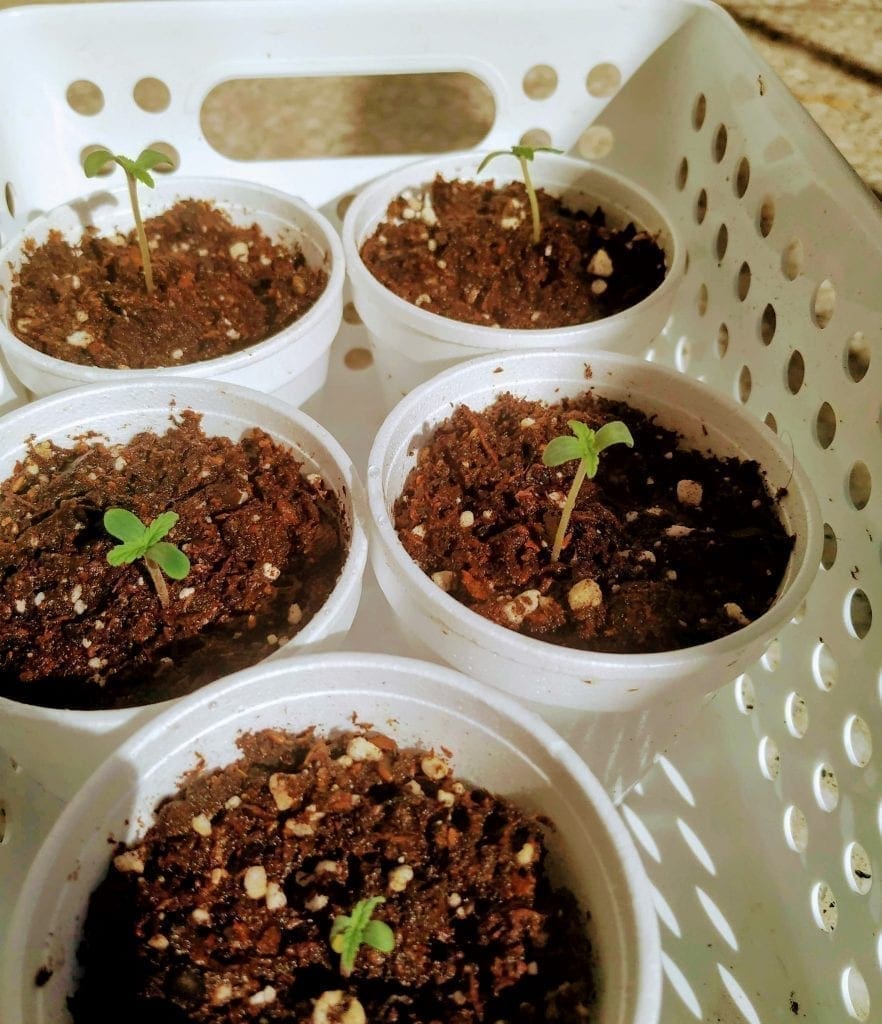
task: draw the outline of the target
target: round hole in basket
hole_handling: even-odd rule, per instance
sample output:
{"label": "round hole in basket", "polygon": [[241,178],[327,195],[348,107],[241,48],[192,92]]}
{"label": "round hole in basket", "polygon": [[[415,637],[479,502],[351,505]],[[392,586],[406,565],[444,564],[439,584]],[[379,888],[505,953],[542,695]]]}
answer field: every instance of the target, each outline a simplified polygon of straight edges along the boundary
{"label": "round hole in basket", "polygon": [[180,165],[180,156],[176,148],[168,142],[161,141],[157,141],[150,144],[147,148],[154,150],[163,154],[168,158],[168,162],[157,164],[155,168],[156,172],[162,174],[170,173],[179,169]]}
{"label": "round hole in basket", "polygon": [[522,81],[522,86],[524,93],[529,99],[538,100],[544,100],[553,95],[557,88],[558,82],[558,74],[554,68],[546,64],[537,64],[530,68],[525,74]]}
{"label": "round hole in basket", "polygon": [[362,320],[355,305],[352,301],[350,301],[344,304],[342,315],[344,322],[353,325],[358,325],[362,323]]}
{"label": "round hole in basket", "polygon": [[96,83],[86,79],[78,79],[69,84],[65,96],[69,107],[77,113],[84,116],[93,116],[101,112],[105,103],[103,91]]}
{"label": "round hole in basket", "polygon": [[599,98],[612,96],[621,85],[621,72],[617,66],[610,62],[602,62],[591,68],[586,78],[586,88],[590,95]]}
{"label": "round hole in basket", "polygon": [[859,768],[865,768],[871,761],[873,750],[872,734],[866,721],[860,716],[853,713],[846,721],[843,732],[843,740],[847,756],[852,764]]}
{"label": "round hole in basket", "polygon": [[[102,150],[106,150],[107,147],[97,144],[86,145],[80,152],[79,157],[80,164],[83,165],[85,161],[91,154]],[[112,160],[108,160],[95,174],[99,177],[106,177],[113,173],[115,165]]]}
{"label": "round hole in basket", "polygon": [[163,112],[169,107],[171,100],[171,92],[166,83],[155,77],[147,76],[139,80],[133,88],[133,98],[137,106],[146,112],[155,113]]}
{"label": "round hole in basket", "polygon": [[603,125],[592,125],[585,130],[578,139],[577,148],[580,155],[587,159],[601,159],[607,156],[612,152],[614,145],[614,135],[611,129]]}
{"label": "round hole in basket", "polygon": [[552,145],[551,135],[544,129],[536,127],[526,131],[520,136],[519,144],[535,148],[542,147],[547,147]]}
{"label": "round hole in basket", "polygon": [[858,967],[851,965],[844,970],[841,977],[841,986],[843,1002],[847,1011],[852,1018],[861,1022],[869,1021],[871,1009],[871,999],[869,989],[865,980]]}

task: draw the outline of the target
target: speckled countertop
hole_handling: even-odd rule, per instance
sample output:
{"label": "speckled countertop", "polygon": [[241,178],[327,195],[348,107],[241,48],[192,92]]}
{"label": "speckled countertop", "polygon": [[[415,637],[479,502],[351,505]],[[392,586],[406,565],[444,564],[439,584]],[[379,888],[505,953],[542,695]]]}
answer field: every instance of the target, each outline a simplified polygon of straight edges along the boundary
{"label": "speckled countertop", "polygon": [[[722,5],[736,18],[752,42],[865,181],[882,197],[882,0],[723,0]],[[402,139],[388,139],[389,111],[397,108],[401,89],[407,90],[409,106],[421,105],[420,85],[399,78],[397,87],[377,88],[341,83],[338,88],[324,89],[322,116],[310,125],[290,113],[300,108],[298,89],[309,85],[257,82],[239,90],[236,96],[216,90],[204,108],[203,127],[209,137],[224,131],[228,155],[239,157],[308,155],[310,151],[339,154],[388,151]],[[414,128],[407,140],[411,153],[472,145],[482,137],[492,118],[492,102],[465,77],[452,76],[442,103],[429,91],[422,98],[433,118],[411,118]],[[284,104],[269,104],[280,112],[270,117],[255,117],[279,87],[287,90]],[[42,2],[38,0],[0,0],[0,8]],[[334,125],[332,137],[319,137],[329,124]],[[425,139],[428,123],[437,134],[433,140]],[[445,123],[438,125],[439,111]]]}

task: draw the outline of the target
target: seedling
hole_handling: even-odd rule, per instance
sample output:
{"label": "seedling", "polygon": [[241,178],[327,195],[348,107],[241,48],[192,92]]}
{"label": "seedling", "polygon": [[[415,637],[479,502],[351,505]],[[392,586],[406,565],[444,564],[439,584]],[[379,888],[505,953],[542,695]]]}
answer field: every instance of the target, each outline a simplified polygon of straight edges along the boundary
{"label": "seedling", "polygon": [[148,525],[144,525],[138,517],[124,508],[113,507],[106,510],[103,519],[104,527],[111,536],[123,542],[111,548],[106,557],[109,564],[115,566],[131,563],[143,557],[162,606],[167,609],[169,602],[169,594],[162,572],[174,580],[184,579],[190,571],[190,561],[175,545],[161,540],[180,519],[177,513],[170,511],[162,513]]}
{"label": "seedling", "polygon": [[532,240],[534,245],[540,243],[541,229],[538,201],[529,171],[528,163],[533,160],[537,152],[545,152],[561,154],[562,150],[546,146],[532,147],[524,145],[514,145],[508,150],[500,150],[489,153],[482,161],[478,168],[478,174],[494,159],[499,156],[513,156],[519,161],[530,206],[532,221]]}
{"label": "seedling", "polygon": [[341,956],[341,975],[348,978],[351,974],[359,948],[364,944],[383,953],[390,953],[396,944],[394,934],[388,923],[370,918],[378,905],[385,902],[385,898],[381,896],[360,900],[353,909],[351,915],[339,915],[334,918],[330,935],[331,948]]}
{"label": "seedling", "polygon": [[155,150],[144,149],[135,161],[121,154],[115,155],[106,150],[101,149],[91,153],[85,158],[83,166],[86,176],[90,178],[95,176],[110,162],[115,162],[123,169],[126,175],[129,193],[141,255],[146,289],[148,294],[154,291],[152,267],[147,239],[144,229],[137,197],[136,179],[151,188],[155,187],[155,182],[149,171],[159,164],[169,162],[168,156]]}
{"label": "seedling", "polygon": [[569,420],[568,425],[573,435],[563,435],[550,440],[543,453],[542,461],[545,466],[551,467],[558,466],[570,461],[579,460],[579,464],[566,498],[552,548],[552,561],[556,562],[559,558],[570,519],[575,506],[579,491],[586,477],[592,478],[596,475],[599,465],[599,456],[602,451],[614,444],[623,443],[630,447],[634,447],[634,440],[628,427],[622,421],[615,421],[605,424],[597,432],[577,420]]}

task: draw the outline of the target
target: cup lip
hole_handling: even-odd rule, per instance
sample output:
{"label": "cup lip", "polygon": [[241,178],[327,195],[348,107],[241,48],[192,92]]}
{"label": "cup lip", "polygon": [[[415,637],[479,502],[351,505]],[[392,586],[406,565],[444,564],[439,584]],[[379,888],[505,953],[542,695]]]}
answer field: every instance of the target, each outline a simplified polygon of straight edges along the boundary
{"label": "cup lip", "polygon": [[[341,293],[345,277],[343,248],[338,234],[323,214],[300,198],[277,189],[244,179],[196,175],[186,176],[173,175],[157,180],[155,196],[167,192],[184,193],[188,186],[209,184],[218,187],[217,205],[241,205],[236,201],[225,200],[222,190],[251,190],[257,196],[261,194],[286,203],[313,221],[321,237],[319,244],[325,251],[328,279],[323,291],[312,307],[299,318],[269,337],[238,351],[206,360],[184,363],[180,366],[125,369],[91,366],[69,362],[47,354],[26,344],[10,330],[8,292],[0,308],[0,347],[39,370],[75,380],[80,385],[140,380],[149,377],[215,377],[272,357],[285,347],[303,341],[329,312]],[[100,189],[69,199],[30,221],[23,230],[8,240],[0,250],[0,266],[20,262],[21,248],[34,228],[48,224],[55,215],[77,203],[88,203],[103,195],[128,200],[127,188]]]}
{"label": "cup lip", "polygon": [[584,336],[618,327],[624,331],[629,320],[639,317],[653,307],[665,303],[679,285],[685,272],[685,246],[677,223],[657,197],[624,175],[586,160],[566,155],[537,153],[534,163],[533,177],[541,188],[541,168],[555,165],[591,175],[605,186],[614,185],[625,188],[642,202],[654,209],[670,240],[665,248],[667,272],[661,284],[638,303],[614,314],[581,324],[555,328],[531,329],[498,328],[459,321],[414,305],[391,291],[377,280],[361,258],[360,247],[368,232],[356,237],[356,222],[366,211],[381,203],[383,215],[390,199],[406,188],[424,183],[425,176],[459,167],[465,161],[474,162],[474,172],[470,175],[459,169],[456,176],[468,180],[515,180],[516,176],[483,172],[478,176],[477,165],[488,153],[482,150],[443,154],[399,167],[367,184],[357,195],[346,211],[341,231],[347,271],[353,285],[367,290],[387,307],[391,315],[411,328],[430,336],[490,351],[501,347],[534,348],[571,345]]}
{"label": "cup lip", "polygon": [[[351,652],[307,654],[291,662],[264,662],[215,681],[175,702],[128,737],[93,773],[63,809],[30,866],[12,914],[9,936],[25,934],[32,919],[33,895],[53,869],[57,851],[73,823],[88,817],[92,806],[120,762],[152,770],[154,738],[173,731],[176,725],[194,717],[200,709],[211,710],[218,722],[223,711],[249,707],[248,692],[252,684],[296,672],[308,676],[316,666],[335,668],[339,677],[349,676],[339,690],[352,694],[353,701],[390,692],[407,697],[403,682],[367,681],[360,677],[373,668],[418,676],[438,684],[443,704],[452,708],[457,695],[478,701],[486,708],[504,715],[508,722],[532,735],[589,800],[616,853],[633,923],[634,1003],[633,1024],[654,1024],[659,1019],[662,994],[661,944],[658,920],[653,907],[650,883],[634,841],[602,784],[573,749],[541,717],[508,696],[453,669],[430,662],[397,655]],[[27,948],[10,940],[0,970],[0,991],[11,994],[20,989],[25,975],[22,962]],[[566,829],[567,822],[556,822],[558,829]],[[326,686],[313,692],[327,692]]]}
{"label": "cup lip", "polygon": [[[365,492],[351,459],[330,432],[310,416],[280,399],[241,385],[184,376],[144,376],[138,379],[87,385],[60,391],[13,410],[0,418],[0,435],[17,429],[23,445],[27,437],[28,421],[36,417],[40,419],[55,406],[63,406],[75,401],[83,401],[86,409],[91,397],[105,394],[109,391],[123,391],[130,404],[133,432],[137,430],[138,409],[133,405],[132,391],[143,392],[148,401],[158,388],[165,393],[162,401],[176,399],[178,409],[197,408],[200,399],[232,398],[257,404],[274,413],[285,417],[328,451],[333,466],[343,479],[343,487],[337,494],[348,520],[349,531],[348,550],[336,582],[327,599],[307,625],[280,650],[287,650],[296,638],[303,644],[319,639],[327,621],[332,620],[346,600],[348,588],[364,574],[368,555],[367,508]],[[29,704],[0,695],[0,713],[26,714],[33,721],[55,721],[61,717],[73,727],[102,724],[109,728],[119,726],[146,709],[172,708],[189,695],[158,702],[113,709],[68,709]],[[230,673],[215,681],[222,681],[237,673]],[[292,441],[285,440],[286,447],[294,448]]]}
{"label": "cup lip", "polygon": [[[465,382],[488,367],[535,366],[552,379],[569,379],[583,383],[587,391],[602,383],[598,369],[638,369],[658,377],[657,394],[664,395],[674,388],[707,395],[707,385],[656,363],[607,351],[592,352],[589,357],[595,372],[591,383],[585,380],[586,353],[538,351],[478,357],[451,367],[415,388],[391,410],[377,434],[368,459],[367,490],[376,553],[378,543],[424,604],[440,609],[447,623],[452,623],[464,639],[487,643],[510,660],[574,676],[603,672],[619,676],[645,674],[644,681],[651,685],[653,672],[695,669],[711,659],[732,658],[751,643],[765,641],[788,622],[808,590],[820,563],[822,540],[820,508],[805,470],[775,434],[762,434],[760,424],[726,395],[713,391],[724,417],[739,421],[757,438],[761,437],[785,461],[794,461],[789,491],[803,507],[806,521],[804,555],[789,581],[768,610],[750,624],[713,641],[669,651],[631,654],[584,651],[553,644],[510,630],[482,617],[443,591],[416,565],[397,536],[388,511],[397,494],[387,503],[384,479],[395,433],[407,423],[411,440],[427,420],[417,412],[429,397],[458,391],[454,384]],[[497,391],[517,391],[518,383],[501,376]],[[435,405],[436,411],[451,410],[459,402],[448,397]],[[640,408],[639,390],[634,397],[635,408]]]}

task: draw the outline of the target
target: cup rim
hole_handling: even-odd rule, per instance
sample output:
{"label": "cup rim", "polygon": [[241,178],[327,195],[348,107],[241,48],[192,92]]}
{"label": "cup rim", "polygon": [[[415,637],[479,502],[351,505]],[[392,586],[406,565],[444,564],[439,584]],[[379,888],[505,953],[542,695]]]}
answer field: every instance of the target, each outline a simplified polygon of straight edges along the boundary
{"label": "cup rim", "polygon": [[[503,627],[478,614],[442,590],[416,565],[397,536],[388,511],[397,494],[387,502],[385,478],[389,463],[403,447],[392,453],[393,436],[409,421],[408,435],[411,440],[427,420],[416,412],[435,391],[439,396],[457,382],[465,382],[488,367],[537,366],[551,378],[583,382],[587,391],[602,382],[596,368],[622,370],[638,368],[659,378],[658,394],[667,394],[666,387],[707,395],[709,389],[704,384],[659,364],[603,350],[591,354],[537,351],[480,357],[458,364],[415,388],[391,410],[377,434],[368,459],[367,492],[376,552],[378,543],[425,605],[441,609],[447,623],[453,623],[462,636],[475,642],[485,641],[509,659],[529,666],[538,664],[570,676],[588,676],[599,671],[617,675],[646,673],[646,679],[652,687],[652,671],[696,668],[711,659],[730,658],[749,645],[772,635],[790,620],[817,573],[823,543],[819,504],[804,469],[775,434],[762,434],[760,424],[726,395],[714,391],[723,415],[745,426],[754,438],[761,438],[786,462],[794,461],[790,491],[803,507],[806,519],[803,557],[799,563],[791,562],[793,573],[770,607],[750,624],[713,641],[663,652],[626,654],[579,650],[545,642]],[[501,373],[499,385],[491,390],[517,392],[518,381],[507,380]],[[449,397],[436,403],[437,412],[452,411],[454,404]],[[591,384],[584,379],[586,358],[596,369]],[[640,409],[638,396],[633,404]]]}
{"label": "cup rim", "polygon": [[[338,577],[327,599],[310,621],[288,644],[299,637],[301,645],[319,639],[328,621],[332,620],[346,600],[348,588],[363,575],[367,560],[368,547],[366,499],[361,481],[349,456],[329,431],[307,414],[280,399],[241,385],[183,376],[173,377],[144,375],[138,379],[87,385],[54,393],[13,410],[0,418],[0,434],[17,429],[24,445],[30,419],[43,417],[51,412],[52,407],[82,401],[87,409],[91,397],[122,390],[129,398],[133,433],[137,431],[137,408],[132,408],[131,391],[143,392],[148,402],[158,389],[171,400],[176,399],[178,408],[196,408],[201,397],[227,402],[229,398],[258,405],[291,421],[294,426],[327,450],[334,468],[343,481],[343,487],[336,493],[348,520],[349,532],[347,552]],[[120,725],[145,709],[174,707],[188,695],[154,703],[114,709],[71,709],[29,704],[0,695],[0,713],[11,708],[35,721],[56,720],[61,716],[73,727],[102,724],[109,728]],[[285,446],[294,449],[294,443],[285,439]],[[47,433],[52,429],[43,427],[40,432]]]}
{"label": "cup rim", "polygon": [[[9,297],[0,290],[3,301],[0,311],[0,347],[39,370],[77,380],[76,386],[140,380],[149,377],[215,377],[272,357],[282,348],[305,340],[330,309],[342,290],[345,274],[343,249],[339,236],[322,213],[298,197],[269,186],[242,179],[198,175],[184,176],[172,175],[157,181],[156,197],[167,191],[185,191],[188,184],[210,184],[224,189],[249,190],[285,202],[312,221],[321,237],[320,245],[326,253],[328,279],[324,289],[314,304],[299,318],[272,335],[243,349],[210,359],[173,366],[124,369],[92,366],[69,362],[47,354],[27,344],[15,335],[8,326]],[[0,249],[0,266],[20,260],[22,246],[35,226],[42,227],[60,212],[79,202],[88,203],[102,195],[128,200],[127,188],[100,189],[67,200],[32,220]],[[215,201],[220,207],[226,201],[219,195]],[[240,205],[234,201],[228,205]]]}
{"label": "cup rim", "polygon": [[628,321],[641,316],[654,306],[665,303],[680,283],[685,271],[685,247],[675,221],[657,197],[624,175],[581,158],[564,155],[540,153],[535,157],[533,177],[541,188],[541,168],[555,165],[591,176],[607,187],[614,185],[627,190],[641,202],[654,210],[671,243],[665,248],[667,271],[660,285],[639,302],[619,312],[586,323],[554,328],[499,328],[464,322],[416,306],[392,292],[377,280],[361,258],[360,247],[368,232],[363,232],[356,239],[356,221],[366,212],[381,203],[381,218],[390,200],[404,189],[421,183],[421,177],[461,166],[464,161],[474,162],[475,170],[471,176],[458,171],[458,176],[476,180],[515,181],[516,175],[477,173],[477,164],[487,153],[483,151],[460,151],[417,161],[394,169],[364,186],[347,209],[341,230],[347,272],[353,283],[368,290],[388,308],[389,314],[412,329],[433,337],[495,352],[503,346],[535,348],[574,344],[580,337],[601,330],[624,329]]}

